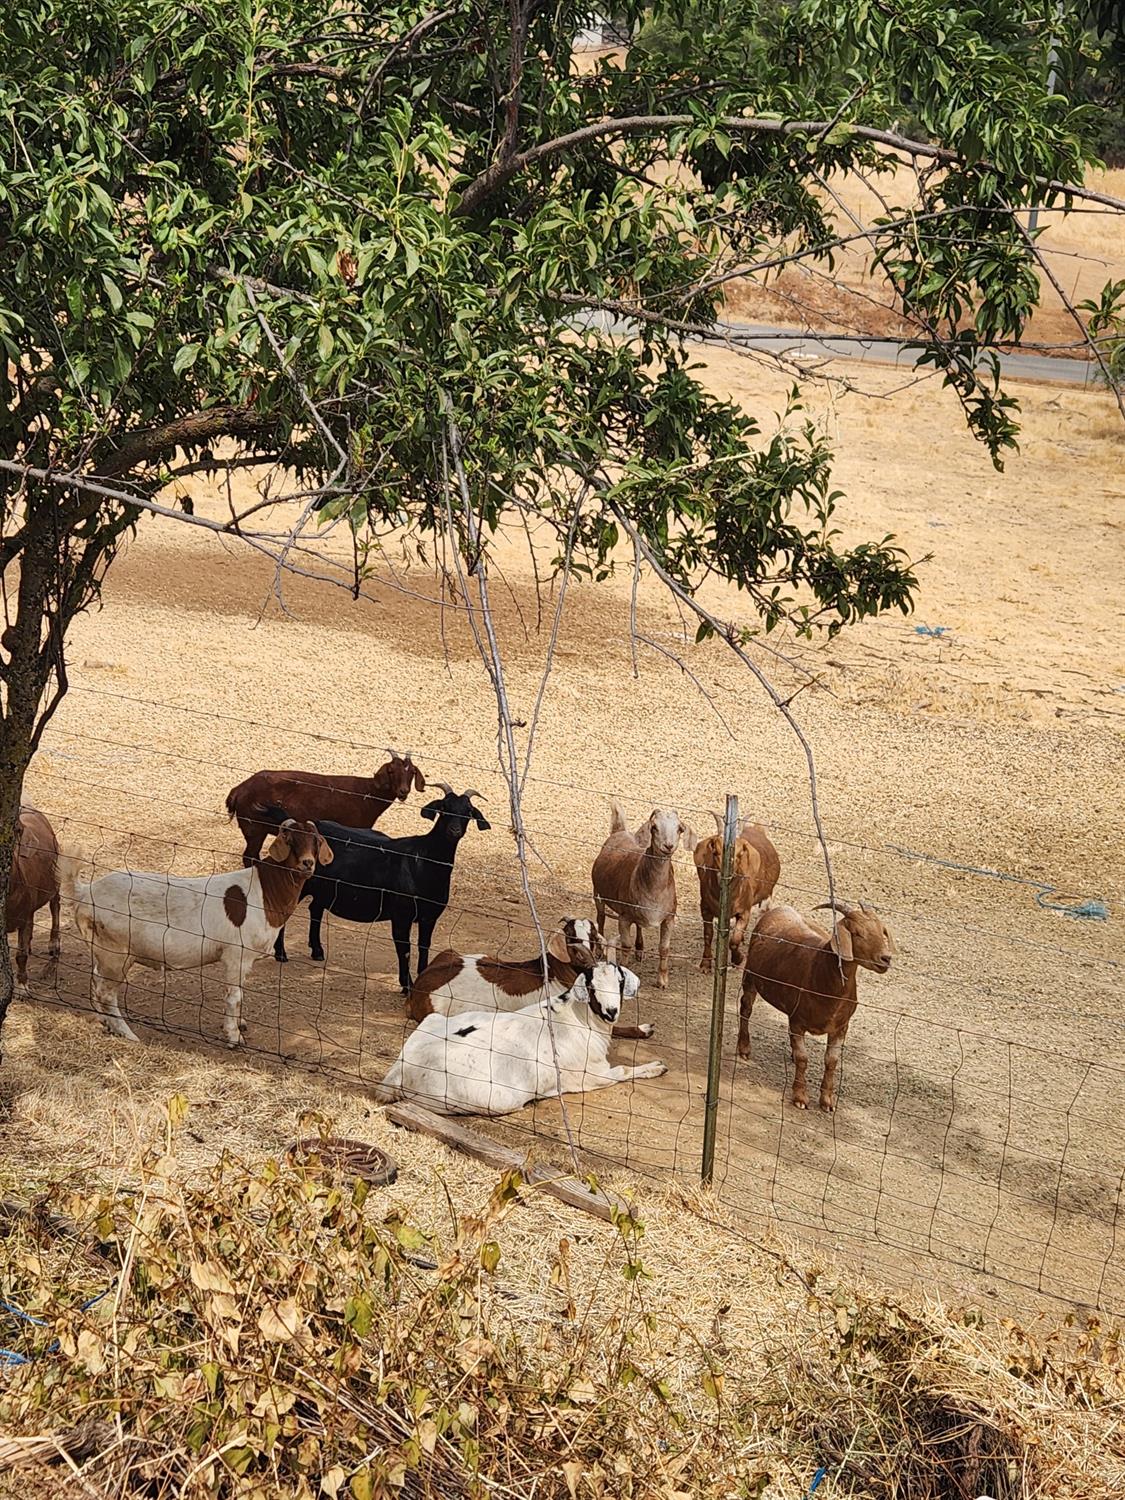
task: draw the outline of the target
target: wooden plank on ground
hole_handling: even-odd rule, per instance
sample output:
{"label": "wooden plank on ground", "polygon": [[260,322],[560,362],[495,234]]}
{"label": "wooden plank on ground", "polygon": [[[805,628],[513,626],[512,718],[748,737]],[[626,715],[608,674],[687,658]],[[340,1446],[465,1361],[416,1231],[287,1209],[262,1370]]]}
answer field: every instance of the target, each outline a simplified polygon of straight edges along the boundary
{"label": "wooden plank on ground", "polygon": [[632,1205],[619,1195],[600,1190],[593,1190],[586,1184],[551,1167],[529,1164],[527,1152],[503,1146],[488,1137],[445,1116],[440,1116],[414,1103],[398,1102],[385,1106],[385,1115],[393,1124],[433,1137],[446,1145],[502,1170],[517,1169],[527,1184],[548,1192],[570,1206],[577,1208],[612,1223],[614,1212],[632,1212]]}

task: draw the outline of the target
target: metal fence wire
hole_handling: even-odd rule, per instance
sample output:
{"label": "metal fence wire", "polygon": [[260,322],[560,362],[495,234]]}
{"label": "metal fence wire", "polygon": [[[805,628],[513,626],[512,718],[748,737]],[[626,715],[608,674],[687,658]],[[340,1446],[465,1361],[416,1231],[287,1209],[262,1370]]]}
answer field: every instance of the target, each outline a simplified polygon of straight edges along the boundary
{"label": "metal fence wire", "polygon": [[[653,1024],[652,1039],[612,1043],[614,1063],[665,1062],[665,1075],[538,1103],[479,1124],[498,1137],[538,1140],[548,1156],[565,1146],[567,1121],[585,1167],[608,1174],[613,1167],[667,1184],[708,1182],[728,1221],[758,1226],[767,1221],[849,1253],[889,1275],[985,1278],[1013,1302],[1032,1294],[1125,1316],[1125,1246],[1119,1233],[1125,1165],[1125,1066],[1121,1063],[1120,961],[1070,944],[1079,927],[1043,913],[1035,934],[977,928],[911,900],[906,884],[895,904],[877,903],[901,950],[890,975],[859,973],[859,1003],[844,1049],[837,1111],[829,1116],[815,1108],[824,1045],[811,1041],[809,1111],[794,1110],[786,1018],[760,999],[753,1011],[749,1061],[735,1049],[740,974],[725,972],[725,912],[721,912],[713,975],[700,972],[702,940],[695,868],[686,850],[675,859],[679,906],[667,989],[656,988],[656,935],[638,969],[642,988],[620,1019]],[[324,919],[325,963],[311,962],[305,940],[308,906],[301,905],[287,927],[288,965],[259,959],[244,990],[245,1052],[290,1062],[365,1089],[378,1084],[413,1029],[399,993],[390,927]],[[161,832],[139,786],[147,763],[176,752],[62,731],[47,740],[52,782],[82,814],[65,816],[52,807],[48,785],[32,789],[65,847],[81,849],[93,874],[118,869],[197,875],[240,868],[240,837],[215,814],[218,801],[156,799],[177,836]],[[433,947],[521,960],[538,954],[538,935],[521,898],[515,858],[493,806],[491,835],[468,834],[456,859],[450,904],[438,925]],[[608,829],[606,790],[574,786],[561,813],[545,813],[530,777],[527,822],[536,855],[536,900],[548,928],[567,916],[593,916],[588,871]],[[131,973],[122,1009],[144,1038],[164,1034],[223,1052],[223,985],[214,971],[137,969]],[[31,971],[33,1001],[92,1013],[90,952],[72,922],[64,924],[62,955],[53,981],[44,966],[45,931],[38,929]],[[763,817],[783,856],[775,900],[808,911],[827,894],[786,877],[788,851],[809,834]],[[1005,988],[1004,954],[1023,949],[1033,960],[1035,977]],[[739,806],[728,798],[721,888],[730,894],[730,851]],[[482,766],[456,766],[429,756],[443,775],[481,783]],[[209,781],[217,786],[249,771],[216,760]],[[855,893],[856,875],[844,869],[837,878]],[[856,845],[866,859],[888,851]]]}

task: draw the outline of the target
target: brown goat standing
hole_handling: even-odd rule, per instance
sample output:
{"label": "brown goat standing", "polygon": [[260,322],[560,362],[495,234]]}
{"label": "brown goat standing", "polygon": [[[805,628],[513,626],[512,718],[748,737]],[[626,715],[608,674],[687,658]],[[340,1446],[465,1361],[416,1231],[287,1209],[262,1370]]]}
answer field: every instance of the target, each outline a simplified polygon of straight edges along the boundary
{"label": "brown goat standing", "polygon": [[694,847],[695,837],[674,810],[657,807],[635,833],[628,832],[620,806],[615,800],[612,804],[611,831],[593,865],[592,878],[598,925],[605,932],[605,914],[607,907],[619,919],[619,950],[617,962],[625,963],[633,950],[629,929],[635,930],[635,949],[638,962],[644,957],[644,927],[660,926],[657,988],[667,988],[671,932],[676,913],[676,891],[672,857],[682,838],[686,848]]}
{"label": "brown goat standing", "polygon": [[48,983],[53,984],[56,978],[60,945],[60,890],[58,868],[59,849],[54,831],[46,817],[36,809],[25,805],[20,811],[16,827],[6,912],[6,931],[18,933],[16,958],[17,986],[19,994],[28,994],[27,967],[34,927],[35,913],[45,905],[49,905],[52,922],[47,955],[51,961],[47,974]]}
{"label": "brown goat standing", "polygon": [[896,947],[888,929],[870,906],[837,901],[834,906],[840,917],[833,933],[810,921],[792,907],[776,907],[762,913],[752,935],[746,960],[741,1001],[738,1052],[742,1059],[750,1058],[749,1021],[757,993],[789,1018],[789,1031],[794,1070],[792,1101],[799,1110],[808,1108],[806,1078],[808,1055],[805,1034],[827,1035],[826,1056],[819,1103],[822,1110],[833,1113],[836,1102],[836,1075],[850,1021],[857,1007],[856,970],[861,966],[878,973],[887,973]]}
{"label": "brown goat standing", "polygon": [[229,792],[225,803],[229,818],[236,819],[245,839],[243,865],[249,865],[259,857],[264,842],[288,817],[302,821],[329,820],[354,828],[372,828],[394,800],[405,801],[412,787],[421,792],[425,790],[425,777],[413,763],[409,750],[404,756],[388,748],[389,759],[371,778],[300,771],[257,771]]}
{"label": "brown goat standing", "polygon": [[[763,826],[746,818],[742,823],[735,842],[730,905],[730,960],[736,966],[741,965],[745,953],[744,940],[753,910],[771,897],[780,874],[780,859]],[[719,832],[697,843],[694,856],[700,889],[700,904],[705,946],[699,968],[703,973],[711,973],[713,936],[719,912],[720,886],[723,846],[723,818],[714,813]]]}

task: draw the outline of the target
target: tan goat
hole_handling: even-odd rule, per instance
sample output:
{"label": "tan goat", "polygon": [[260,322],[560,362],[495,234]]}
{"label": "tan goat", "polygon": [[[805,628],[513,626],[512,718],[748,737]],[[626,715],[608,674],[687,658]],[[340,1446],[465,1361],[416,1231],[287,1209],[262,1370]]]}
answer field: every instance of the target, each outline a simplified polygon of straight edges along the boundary
{"label": "tan goat", "polygon": [[676,893],[672,856],[682,839],[685,848],[692,849],[695,837],[673,809],[656,808],[634,834],[628,831],[620,805],[612,802],[611,831],[593,865],[592,878],[598,925],[605,932],[605,914],[607,909],[619,919],[619,943],[618,962],[625,962],[634,950],[629,931],[635,928],[635,950],[638,963],[644,955],[644,927],[660,926],[657,988],[667,988],[671,932],[676,912]]}
{"label": "tan goat", "polygon": [[[732,965],[741,966],[745,953],[744,941],[753,910],[771,897],[780,874],[780,861],[777,851],[762,825],[746,819],[742,823],[735,842],[731,888],[729,948]],[[704,948],[699,970],[711,973],[713,936],[719,912],[724,820],[718,813],[714,814],[719,832],[698,842],[693,853],[700,887],[700,906],[704,936]]]}
{"label": "tan goat", "polygon": [[51,925],[48,949],[49,965],[47,975],[49,985],[55,983],[60,947],[60,891],[58,867],[59,850],[54,830],[45,816],[35,808],[22,806],[16,826],[6,911],[6,931],[18,933],[16,957],[17,987],[20,994],[28,994],[27,968],[36,912],[47,904],[50,910]]}
{"label": "tan goat", "polygon": [[869,905],[835,902],[839,917],[834,934],[789,907],[770,908],[760,916],[749,943],[742,989],[738,1051],[740,1058],[750,1058],[749,1022],[756,994],[789,1017],[789,1030],[794,1069],[792,1100],[797,1109],[808,1108],[806,1078],[808,1055],[805,1033],[828,1036],[819,1107],[831,1114],[836,1106],[836,1075],[848,1027],[857,1006],[856,971],[861,966],[877,973],[887,973],[896,947],[887,927]]}

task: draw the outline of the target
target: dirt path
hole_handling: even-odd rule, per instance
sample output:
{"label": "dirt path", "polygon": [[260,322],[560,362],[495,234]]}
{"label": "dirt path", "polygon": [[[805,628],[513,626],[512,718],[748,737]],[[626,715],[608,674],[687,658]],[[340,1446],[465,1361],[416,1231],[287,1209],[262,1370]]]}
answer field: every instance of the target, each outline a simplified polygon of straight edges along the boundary
{"label": "dirt path", "polygon": [[[880,1273],[951,1281],[980,1271],[1005,1299],[1036,1290],[1125,1310],[1125,1235],[1117,1236],[1125,1136],[1121,939],[1125,876],[1119,791],[1125,680],[1121,625],[1122,446],[1104,396],[1027,388],[1025,452],[999,477],[961,431],[955,411],[933,382],[890,397],[899,375],[870,371],[888,398],[867,404],[824,390],[822,415],[838,436],[845,534],[896,532],[924,564],[920,621],[949,633],[920,637],[909,619],[850,629],[828,646],[785,643],[806,670],[777,669],[815,745],[839,885],[883,910],[902,949],[892,976],[864,975],[838,1115],[800,1115],[783,1102],[787,1065],[782,1018],[758,1005],[750,1064],[733,1060],[737,984],[730,985],[717,1188],[726,1209],[756,1224],[765,1214],[854,1254]],[[111,573],[102,610],[79,623],[72,652],[74,688],[46,737],[28,792],[100,864],[196,871],[235,865],[239,841],[220,811],[228,787],[263,764],[358,771],[377,763],[382,744],[410,745],[428,774],[487,791],[494,832],[467,837],[440,940],[518,955],[532,951],[495,764],[495,712],[461,614],[429,604],[435,583],[425,567],[372,583],[373,602],[297,580],[286,586],[287,618],[270,598],[271,569],[230,545],[160,522],[147,525]],[[784,860],[780,897],[808,909],[825,894],[799,747],[721,645],[685,647],[680,620],[648,580],[640,592],[641,628],[671,651],[684,652],[736,735],[732,739],[676,664],[644,647],[632,678],[626,580],[572,588],[525,806],[542,863],[534,874],[545,914],[588,909],[588,873],[616,794],[639,820],[654,802],[673,804],[703,832],[728,789],[772,828]],[[697,970],[700,943],[693,872],[684,859],[671,988],[661,996],[646,964],[640,1009],[658,1033],[637,1055],[664,1057],[670,1072],[657,1082],[569,1102],[571,1116],[592,1162],[692,1181],[698,1170],[710,987]],[[284,971],[262,962],[247,1003],[249,1048],[367,1084],[384,1070],[404,1031],[387,933],[333,925],[326,968],[308,962],[298,919]],[[513,537],[500,545],[497,608],[517,714],[530,710],[544,657],[525,543]],[[210,980],[147,974],[129,993],[130,1015],[210,1050],[219,1034],[218,989]],[[712,356],[709,376],[767,419],[784,395],[772,374],[729,356]],[[1110,905],[1109,922],[1075,921],[1037,904],[1035,887],[947,868],[942,859],[1053,886],[1058,901],[1097,897]],[[68,933],[62,987],[72,1003],[88,993],[86,959]],[[558,1135],[558,1107],[544,1105],[503,1127]],[[415,801],[387,815],[388,832],[417,828]],[[35,1047],[71,1022],[36,1011]],[[744,619],[740,601],[709,589],[712,606]],[[91,1080],[90,1119],[108,1106]],[[214,1049],[216,1088],[230,1064]],[[258,1075],[264,1096],[277,1086],[268,1068]],[[78,1088],[61,1047],[57,1069]]]}

